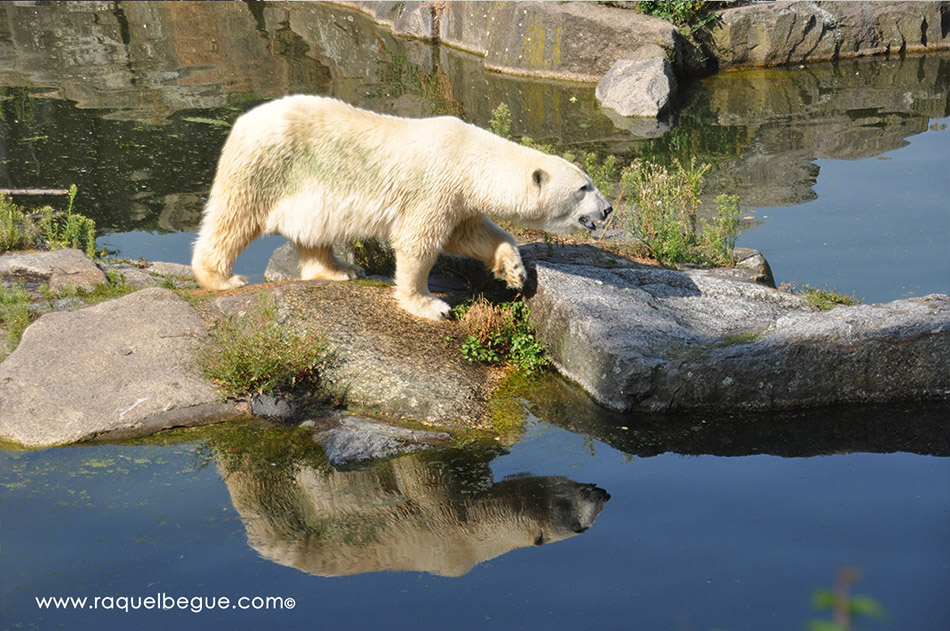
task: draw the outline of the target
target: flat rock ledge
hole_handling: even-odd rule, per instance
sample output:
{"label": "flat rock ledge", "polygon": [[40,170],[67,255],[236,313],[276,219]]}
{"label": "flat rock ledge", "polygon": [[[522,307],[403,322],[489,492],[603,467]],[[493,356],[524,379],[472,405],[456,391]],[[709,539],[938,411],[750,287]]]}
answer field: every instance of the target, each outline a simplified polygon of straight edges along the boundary
{"label": "flat rock ledge", "polygon": [[217,299],[214,303],[223,315],[239,316],[256,306],[260,300],[273,301],[281,324],[324,337],[334,357],[321,376],[321,385],[334,397],[351,407],[394,420],[412,420],[435,426],[480,429],[490,429],[491,399],[505,371],[467,362],[459,351],[461,331],[457,323],[452,321],[434,322],[414,317],[398,308],[392,294],[392,288],[325,281],[298,281],[242,289]]}
{"label": "flat rock ledge", "polygon": [[558,369],[605,406],[614,410],[737,409],[773,410],[856,402],[885,402],[950,397],[950,296],[934,295],[877,305],[842,306],[820,313],[799,297],[748,282],[738,282],[695,271],[683,272],[614,262],[609,266],[595,266],[585,254],[586,265],[573,264],[563,251],[554,259],[538,247],[521,249],[526,258],[533,261],[538,286],[528,302],[541,339]]}
{"label": "flat rock ledge", "polygon": [[27,328],[18,347],[0,365],[0,439],[31,447],[60,445],[96,438],[120,438],[149,434],[169,427],[198,425],[247,414],[245,406],[222,402],[216,389],[201,376],[194,364],[195,348],[207,334],[205,324],[187,303],[170,290],[152,287],[109,302],[75,311],[47,313]]}

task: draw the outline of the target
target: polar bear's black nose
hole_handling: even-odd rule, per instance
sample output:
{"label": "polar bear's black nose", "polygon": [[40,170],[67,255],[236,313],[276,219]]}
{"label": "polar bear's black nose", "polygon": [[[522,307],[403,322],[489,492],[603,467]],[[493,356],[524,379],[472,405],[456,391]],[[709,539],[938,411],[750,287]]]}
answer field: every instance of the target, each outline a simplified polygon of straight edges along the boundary
{"label": "polar bear's black nose", "polygon": [[603,219],[607,219],[607,218],[613,211],[612,205],[608,205],[603,211],[604,215]]}

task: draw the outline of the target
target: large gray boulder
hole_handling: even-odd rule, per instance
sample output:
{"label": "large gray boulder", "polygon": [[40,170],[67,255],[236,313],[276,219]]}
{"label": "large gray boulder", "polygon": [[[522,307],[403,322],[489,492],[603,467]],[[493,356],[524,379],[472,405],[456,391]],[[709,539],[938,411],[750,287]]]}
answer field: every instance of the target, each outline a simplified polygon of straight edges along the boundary
{"label": "large gray boulder", "polygon": [[616,61],[598,84],[595,93],[599,102],[604,106],[612,109],[622,116],[645,117],[656,117],[667,111],[677,88],[677,84],[671,64],[664,56],[660,55],[646,60],[624,59]]}
{"label": "large gray boulder", "polygon": [[0,364],[0,439],[34,447],[60,445],[98,437],[115,438],[149,434],[168,427],[200,424],[241,415],[243,410],[235,404],[222,403],[214,387],[202,378],[194,364],[195,348],[206,335],[205,324],[185,301],[167,289],[145,289],[119,299],[76,311],[48,313],[27,328],[17,349]]}
{"label": "large gray boulder", "polygon": [[35,283],[46,284],[54,292],[71,288],[89,291],[99,284],[106,282],[106,278],[102,270],[82,252],[76,249],[61,249],[52,251],[38,251],[16,252],[0,256],[0,277],[11,282]]}
{"label": "large gray boulder", "polygon": [[610,267],[553,260],[535,249],[536,291],[528,302],[540,336],[558,369],[585,389],[602,404],[617,411],[711,408],[780,409],[849,402],[881,402],[950,396],[950,296],[938,295],[897,301],[882,305],[839,307],[827,313],[818,312],[799,297],[751,283],[718,278],[702,272],[683,272],[615,262]]}

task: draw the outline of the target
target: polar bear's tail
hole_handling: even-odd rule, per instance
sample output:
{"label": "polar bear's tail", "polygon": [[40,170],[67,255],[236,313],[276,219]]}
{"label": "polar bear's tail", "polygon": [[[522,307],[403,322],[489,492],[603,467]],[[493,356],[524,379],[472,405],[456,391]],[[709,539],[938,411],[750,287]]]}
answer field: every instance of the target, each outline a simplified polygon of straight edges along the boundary
{"label": "polar bear's tail", "polygon": [[192,263],[192,270],[200,285],[207,289],[219,291],[243,286],[249,282],[246,277],[232,274],[233,263],[243,249],[260,234],[260,228],[253,213],[243,212],[240,206],[240,200],[229,199],[229,195],[223,195],[212,189],[205,211],[198,237],[195,242]]}

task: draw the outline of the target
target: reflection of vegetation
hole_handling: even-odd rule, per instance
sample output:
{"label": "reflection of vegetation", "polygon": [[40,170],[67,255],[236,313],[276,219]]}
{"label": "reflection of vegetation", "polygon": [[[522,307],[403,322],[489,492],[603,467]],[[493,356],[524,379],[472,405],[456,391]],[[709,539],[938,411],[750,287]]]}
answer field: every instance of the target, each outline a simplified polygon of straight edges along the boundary
{"label": "reflection of vegetation", "polygon": [[324,341],[313,335],[299,333],[278,323],[275,304],[262,300],[244,317],[230,317],[217,324],[211,331],[211,343],[205,347],[199,355],[199,364],[205,376],[219,386],[224,395],[236,397],[254,392],[266,393],[316,385],[321,370],[328,359],[328,352]]}
{"label": "reflection of vegetation", "polygon": [[821,311],[828,311],[839,305],[851,306],[863,303],[863,301],[853,295],[849,296],[839,293],[829,288],[819,289],[806,284],[783,283],[778,289],[785,292],[803,296],[813,305]]}
{"label": "reflection of vegetation", "polygon": [[821,590],[814,593],[812,598],[813,606],[820,611],[831,611],[832,621],[816,619],[809,622],[806,628],[810,631],[849,631],[853,628],[852,623],[857,617],[866,617],[880,620],[884,615],[884,609],[875,599],[865,595],[853,595],[849,593],[851,583],[855,582],[859,577],[859,573],[853,568],[846,567],[839,571],[833,590]]}
{"label": "reflection of vegetation", "polygon": [[538,374],[547,368],[548,364],[543,348],[535,337],[534,327],[530,320],[530,311],[521,300],[496,304],[482,297],[455,307],[454,314],[467,334],[461,348],[462,354],[471,362],[495,363],[507,360],[525,374]]}
{"label": "reflection of vegetation", "polygon": [[376,73],[380,83],[385,85],[388,98],[396,97],[409,93],[419,94],[425,102],[425,115],[440,115],[445,114],[462,115],[462,104],[454,97],[451,84],[445,74],[438,68],[433,72],[426,72],[410,62],[401,47],[391,48],[387,47],[385,51],[389,58]]}
{"label": "reflection of vegetation", "polygon": [[280,426],[260,421],[241,423],[227,423],[210,428],[202,432],[208,439],[202,450],[206,464],[213,459],[223,470],[225,475],[238,471],[243,471],[266,477],[270,482],[293,481],[295,472],[305,469],[327,472],[332,469],[322,450],[314,441],[312,430],[308,428]]}

